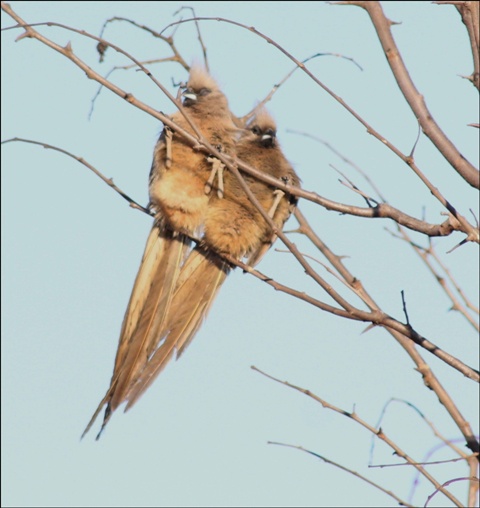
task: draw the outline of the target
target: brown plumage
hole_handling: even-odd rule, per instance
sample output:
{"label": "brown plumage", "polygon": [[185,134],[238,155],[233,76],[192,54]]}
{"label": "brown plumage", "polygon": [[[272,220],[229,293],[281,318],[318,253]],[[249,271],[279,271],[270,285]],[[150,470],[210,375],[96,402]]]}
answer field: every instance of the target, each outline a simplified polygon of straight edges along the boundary
{"label": "brown plumage", "polygon": [[[113,413],[123,402],[128,401],[127,409],[133,402],[131,391],[136,382],[149,366],[163,336],[180,269],[190,246],[188,235],[198,234],[203,226],[209,201],[213,195],[205,193],[205,186],[212,170],[212,160],[202,153],[194,150],[180,135],[165,127],[155,147],[149,183],[150,209],[155,212],[155,221],[150,233],[123,322],[110,386],[85,430],[85,436],[105,404],[106,408],[102,426],[98,438]],[[212,77],[201,67],[192,67],[186,88],[183,93],[183,105],[188,116],[207,141],[227,154],[231,154],[238,129],[232,122],[227,100]],[[175,123],[193,135],[193,130],[181,112],[177,112],[171,117]]]}
{"label": "brown plumage", "polygon": [[[270,227],[256,207],[252,204],[234,175],[227,171],[224,175],[224,194],[222,199],[213,192],[205,217],[205,229],[202,246],[195,247],[182,266],[170,307],[162,344],[153,355],[129,393],[127,409],[140,397],[164,367],[175,351],[179,357],[198,331],[220,288],[231,269],[231,265],[210,249],[239,258],[247,256],[252,266],[258,262],[276,238]],[[237,144],[236,151],[239,159],[260,170],[294,185],[299,185],[299,179],[293,169],[284,156],[276,140],[276,127],[274,121],[265,110],[261,110],[249,124]],[[281,229],[295,207],[295,199],[252,177],[244,175],[246,182],[264,209],[271,217],[277,228]]]}
{"label": "brown plumage", "polygon": [[[234,175],[227,174],[225,178],[225,200],[212,199],[205,220],[205,243],[212,246],[220,252],[226,252],[235,257],[247,256],[252,267],[257,264],[276,239],[269,226],[256,207],[252,204]],[[262,107],[248,124],[236,147],[237,158],[263,172],[292,185],[298,186],[300,181],[294,170],[283,154],[276,137],[276,124],[268,112]],[[251,176],[244,174],[244,178],[250,189],[278,229],[282,229],[284,224],[291,214],[296,203],[295,196],[289,196]]]}

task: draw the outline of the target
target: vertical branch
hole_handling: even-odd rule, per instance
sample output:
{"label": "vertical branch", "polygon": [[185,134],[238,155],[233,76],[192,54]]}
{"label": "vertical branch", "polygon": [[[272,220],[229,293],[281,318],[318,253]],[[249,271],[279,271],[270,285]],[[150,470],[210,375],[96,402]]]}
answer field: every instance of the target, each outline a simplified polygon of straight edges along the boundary
{"label": "vertical branch", "polygon": [[[424,384],[436,394],[440,403],[444,406],[466,440],[466,445],[473,453],[478,455],[480,448],[479,442],[473,432],[471,427],[462,414],[451,397],[435,375],[432,369],[425,361],[413,343],[400,333],[392,328],[385,328],[406,352],[410,357],[414,363],[418,372],[422,375]],[[355,289],[356,292],[372,310],[380,310],[380,308],[366,290],[360,280],[350,273],[343,263],[339,256],[335,255],[329,248],[312,229],[303,215],[298,208],[295,211],[295,217],[299,223],[299,232],[307,236],[318,249],[329,261],[335,268],[349,286]]]}
{"label": "vertical branch", "polygon": [[375,1],[349,1],[336,3],[356,5],[366,10],[373,24],[385,54],[388,63],[400,89],[419,122],[423,131],[439,151],[457,172],[473,187],[480,188],[480,175],[478,170],[467,160],[463,156],[441,129],[434,119],[427,107],[423,97],[416,88],[403,61],[390,29],[392,22],[387,19],[379,2]]}
{"label": "vertical branch", "polygon": [[472,51],[474,69],[472,74],[468,78],[480,92],[480,29],[479,25],[480,11],[480,3],[477,1],[465,1],[456,4],[456,7],[460,14],[468,32]]}
{"label": "vertical branch", "polygon": [[[197,33],[197,37],[202,51],[204,62],[205,68],[206,68],[208,72],[210,72],[207,55],[207,49],[203,41],[198,21],[195,20],[195,25]],[[179,14],[182,10],[190,10],[192,13],[192,15],[195,19],[196,17],[195,11],[192,7],[188,6],[182,6],[173,14],[175,15]]]}

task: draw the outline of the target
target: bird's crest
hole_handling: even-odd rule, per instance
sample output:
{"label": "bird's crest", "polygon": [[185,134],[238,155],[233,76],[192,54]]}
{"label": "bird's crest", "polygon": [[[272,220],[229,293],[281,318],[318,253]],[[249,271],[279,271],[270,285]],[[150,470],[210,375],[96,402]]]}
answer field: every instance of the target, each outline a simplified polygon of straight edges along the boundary
{"label": "bird's crest", "polygon": [[203,88],[208,88],[212,90],[218,90],[219,86],[212,76],[209,74],[205,68],[197,64],[191,66],[187,87],[195,90],[199,90]]}
{"label": "bird's crest", "polygon": [[249,121],[248,125],[249,129],[256,125],[260,128],[263,132],[271,128],[275,133],[277,129],[275,121],[271,115],[265,107],[260,107],[255,113],[254,117]]}

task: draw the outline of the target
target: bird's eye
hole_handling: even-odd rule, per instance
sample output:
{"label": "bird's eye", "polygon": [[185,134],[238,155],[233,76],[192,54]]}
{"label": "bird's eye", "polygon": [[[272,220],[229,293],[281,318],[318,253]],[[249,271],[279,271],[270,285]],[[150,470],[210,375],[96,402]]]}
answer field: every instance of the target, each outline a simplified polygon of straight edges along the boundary
{"label": "bird's eye", "polygon": [[252,127],[251,130],[255,135],[260,135],[261,133],[261,129],[257,126],[256,125]]}
{"label": "bird's eye", "polygon": [[199,96],[205,96],[211,93],[211,89],[207,88],[202,88],[198,93]]}

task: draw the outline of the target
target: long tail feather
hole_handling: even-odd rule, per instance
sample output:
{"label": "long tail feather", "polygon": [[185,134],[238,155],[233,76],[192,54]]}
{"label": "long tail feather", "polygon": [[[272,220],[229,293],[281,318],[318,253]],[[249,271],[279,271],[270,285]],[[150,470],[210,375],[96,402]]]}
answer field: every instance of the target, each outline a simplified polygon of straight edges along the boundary
{"label": "long tail feather", "polygon": [[95,412],[85,430],[82,437],[88,432],[105,404],[107,405],[100,435],[115,409],[126,400],[126,395],[131,385],[144,369],[152,352],[156,350],[160,341],[180,271],[180,266],[191,243],[185,235],[177,235],[157,224],[151,230],[123,322],[115,362],[114,370],[108,391]]}
{"label": "long tail feather", "polygon": [[179,276],[174,296],[169,309],[169,318],[166,324],[166,336],[160,347],[154,353],[135,384],[134,383],[126,396],[128,403],[125,410],[129,410],[161,372],[176,351],[177,357],[184,352],[203,322],[219,290],[230,270],[229,265],[213,253],[196,248],[188,256]]}
{"label": "long tail feather", "polygon": [[131,384],[142,371],[146,365],[150,355],[156,348],[161,338],[166,318],[168,314],[184,251],[184,245],[181,238],[176,237],[168,240],[169,243],[157,271],[151,279],[151,283],[148,290],[138,322],[132,334],[126,355],[118,372],[118,378],[115,391],[111,398],[110,405],[113,410],[125,400],[125,396]]}

